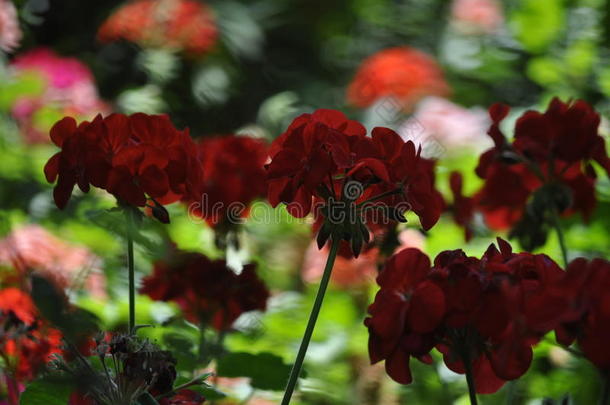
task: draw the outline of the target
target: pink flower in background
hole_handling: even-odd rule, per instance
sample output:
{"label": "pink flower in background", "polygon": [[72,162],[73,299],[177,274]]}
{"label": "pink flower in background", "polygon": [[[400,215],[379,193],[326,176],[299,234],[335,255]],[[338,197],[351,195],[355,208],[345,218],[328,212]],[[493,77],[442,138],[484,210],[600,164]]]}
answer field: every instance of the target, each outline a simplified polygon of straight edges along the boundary
{"label": "pink flower in background", "polygon": [[497,30],[503,24],[504,20],[500,3],[496,0],[454,0],[451,13],[452,22],[457,29],[466,33],[491,33]]}
{"label": "pink flower in background", "polygon": [[0,48],[6,52],[10,52],[17,48],[22,38],[22,32],[19,26],[16,10],[12,1],[10,0],[0,0]]}
{"label": "pink flower in background", "polygon": [[421,101],[417,106],[412,117],[401,125],[398,132],[404,140],[412,140],[417,144],[421,144],[425,154],[435,157],[448,153],[466,148],[476,151],[482,151],[491,146],[491,142],[486,134],[490,121],[485,110],[477,107],[468,109],[453,103],[447,99],[436,97],[428,97]]}
{"label": "pink flower in background", "polygon": [[93,75],[87,66],[75,58],[65,58],[46,48],[35,48],[16,57],[11,65],[16,75],[28,73],[40,74],[46,85],[42,94],[37,96],[26,96],[19,98],[13,107],[12,113],[18,122],[27,141],[31,143],[49,142],[48,132],[49,128],[41,128],[36,125],[36,115],[41,109],[50,107],[56,110],[59,115],[68,115],[75,116],[81,119],[91,119],[98,113],[109,113],[109,108],[99,97]]}
{"label": "pink flower in background", "polygon": [[[364,249],[357,258],[349,257],[339,254],[336,258],[331,277],[331,282],[334,286],[344,289],[368,284],[374,281],[378,273],[378,263],[381,259],[379,250],[376,246],[369,249]],[[316,283],[321,279],[325,265],[329,252],[329,244],[325,245],[320,251],[315,241],[310,244],[306,251],[302,267],[302,278],[307,283]],[[423,249],[425,240],[424,236],[418,231],[414,229],[405,229],[399,233],[398,238],[400,242],[400,246],[395,250],[397,252],[406,248],[414,248]]]}
{"label": "pink flower in background", "polygon": [[98,297],[105,297],[105,279],[101,269],[101,260],[85,247],[72,245],[56,237],[38,225],[28,225],[14,230],[6,237],[0,241],[0,265],[9,265],[22,272],[35,271],[54,281],[63,288],[83,287],[91,294]]}
{"label": "pink flower in background", "polygon": [[[337,255],[331,276],[331,283],[337,287],[342,288],[348,288],[367,284],[375,280],[377,272],[377,259],[380,251],[376,248],[373,248],[362,251],[358,258],[347,258],[340,255]],[[329,252],[329,247],[327,243],[320,251],[314,240],[306,250],[302,268],[302,277],[305,282],[310,283],[316,283],[321,279],[325,265]]]}

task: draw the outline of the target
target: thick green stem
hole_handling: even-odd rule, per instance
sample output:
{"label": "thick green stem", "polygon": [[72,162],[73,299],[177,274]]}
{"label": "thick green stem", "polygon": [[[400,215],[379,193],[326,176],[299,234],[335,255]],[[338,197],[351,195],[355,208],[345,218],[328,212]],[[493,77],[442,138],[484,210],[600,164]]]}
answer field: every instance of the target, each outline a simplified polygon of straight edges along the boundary
{"label": "thick green stem", "polygon": [[554,207],[552,210],[552,220],[553,226],[557,234],[558,239],[561,250],[564,264],[567,269],[568,264],[568,254],[564,236],[557,211]]}
{"label": "thick green stem", "polygon": [[128,207],[125,212],[126,216],[127,236],[128,271],[129,287],[129,315],[128,330],[130,334],[134,333],[135,327],[135,272],[134,263],[133,240],[133,219],[131,210]]}
{"label": "thick green stem", "polygon": [[284,395],[281,405],[288,405],[290,401],[301,371],[303,363],[315,326],[323,301],[324,297],[330,278],[332,270],[339,247],[341,239],[333,237],[331,247],[324,271],[311,313],[308,322],[304,335],[302,339],[295,363],[291,371]]}

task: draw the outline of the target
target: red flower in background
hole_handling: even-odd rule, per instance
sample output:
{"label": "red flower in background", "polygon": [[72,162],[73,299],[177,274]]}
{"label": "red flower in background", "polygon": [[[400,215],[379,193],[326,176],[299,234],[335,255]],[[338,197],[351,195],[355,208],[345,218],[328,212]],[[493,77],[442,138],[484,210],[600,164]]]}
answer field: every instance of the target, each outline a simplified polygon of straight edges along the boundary
{"label": "red flower in background", "polygon": [[230,329],[233,323],[242,313],[255,310],[265,310],[269,293],[263,281],[259,279],[256,273],[254,264],[247,264],[239,274],[228,268],[224,260],[211,260],[202,254],[185,252],[176,252],[168,261],[162,260],[155,263],[153,273],[144,279],[140,293],[149,295],[153,300],[170,301],[177,302],[187,319],[197,324],[204,322],[219,331],[224,331]]}
{"label": "red flower in background", "polygon": [[364,108],[369,106],[379,99],[385,97],[394,97],[400,102],[402,107],[408,109],[421,98],[428,95],[434,95],[443,96],[449,94],[449,89],[440,68],[433,58],[418,50],[407,47],[397,47],[383,50],[378,52],[364,60],[357,72],[347,91],[348,102],[358,107]]}
{"label": "red flower in background", "polygon": [[372,363],[385,360],[387,373],[397,382],[408,384],[412,379],[408,362],[411,356],[426,362],[431,361],[429,353],[434,346],[444,354],[444,361],[449,368],[458,373],[465,373],[464,358],[471,362],[477,393],[491,393],[497,391],[506,381],[518,378],[526,372],[532,360],[532,347],[543,335],[557,327],[566,317],[568,302],[562,288],[564,273],[548,256],[525,253],[514,254],[509,244],[499,238],[500,251],[493,244],[481,258],[467,257],[461,250],[441,252],[436,258],[432,267],[426,255],[416,249],[405,249],[390,258],[377,280],[380,287],[365,323],[369,330],[369,352]]}
{"label": "red flower in background", "polygon": [[201,55],[207,53],[217,40],[218,33],[212,12],[208,6],[202,2],[191,0],[134,0],[123,6],[108,18],[98,31],[98,39],[103,42],[110,42],[123,39],[143,46],[160,47],[181,50],[188,54],[195,55]]}
{"label": "red flower in background", "polygon": [[67,117],[55,124],[51,131],[51,140],[62,149],[49,160],[44,169],[48,182],[57,182],[54,191],[54,198],[58,208],[64,208],[70,198],[74,186],[78,185],[83,192],[89,192],[90,185],[107,190],[121,202],[134,206],[144,207],[149,199],[156,206],[195,196],[200,185],[201,166],[192,140],[187,130],[179,131],[174,128],[167,116],[137,113],[130,116],[114,114],[104,118],[98,115],[92,122],[82,122],[78,127],[74,119]]}
{"label": "red flower in background", "polygon": [[265,196],[266,188],[264,165],[268,157],[268,146],[263,140],[242,136],[229,135],[221,137],[205,138],[197,145],[202,165],[202,177],[201,190],[203,194],[196,200],[190,201],[190,207],[197,215],[201,215],[212,227],[228,222],[234,222],[248,214],[247,206],[257,199]]}

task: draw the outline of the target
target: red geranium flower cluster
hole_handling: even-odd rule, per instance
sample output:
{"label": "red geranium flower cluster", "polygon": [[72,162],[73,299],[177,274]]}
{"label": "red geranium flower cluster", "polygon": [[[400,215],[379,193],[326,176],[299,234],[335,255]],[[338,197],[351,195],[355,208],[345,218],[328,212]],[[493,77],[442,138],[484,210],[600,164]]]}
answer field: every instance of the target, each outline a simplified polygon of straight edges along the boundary
{"label": "red geranium flower cluster", "polygon": [[[315,210],[315,214],[321,214],[327,221],[320,229],[320,245],[324,244],[330,233],[328,226],[329,222],[334,222],[333,226],[343,226],[342,238],[352,241],[352,252],[358,254],[363,241],[368,240],[368,232],[362,222],[366,215],[369,224],[379,222],[379,216],[372,215],[379,210],[384,214],[382,219],[403,220],[402,212],[410,208],[418,215],[424,229],[430,229],[437,221],[444,206],[441,195],[434,187],[433,161],[422,158],[412,141],[405,141],[391,129],[379,127],[373,129],[371,137],[367,136],[365,128],[359,123],[348,119],[340,111],[319,109],[312,114],[304,114],[296,118],[289,127],[272,145],[270,154],[272,159],[267,166],[268,199],[274,207],[281,203],[285,203],[290,214],[296,217],[303,217],[311,212],[314,199],[322,202],[321,210]],[[365,215],[354,214],[353,209],[359,210],[364,204],[375,202],[373,206],[369,205]],[[344,215],[333,215],[332,209],[342,207]]]}
{"label": "red geranium flower cluster", "polygon": [[610,373],[610,350],[608,350],[608,342],[610,342],[610,294],[610,262],[600,259],[589,261],[583,258],[579,258],[572,261],[568,267],[564,287],[565,295],[569,298],[570,303],[568,319],[556,331],[557,340],[562,344],[568,346],[576,340],[585,357],[606,374]]}
{"label": "red geranium flower cluster", "polygon": [[[488,132],[494,143],[494,147],[482,154],[476,172],[485,181],[480,191],[475,194],[473,203],[483,214],[488,226],[497,230],[513,228],[513,233],[521,239],[539,234],[549,220],[549,216],[561,213],[566,216],[579,211],[587,221],[596,206],[594,187],[596,176],[595,171],[590,162],[594,160],[608,173],[610,173],[610,159],[607,155],[604,140],[598,133],[600,117],[585,101],[565,103],[555,98],[544,113],[529,110],[516,121],[513,143],[508,141],[499,126],[510,110],[508,106],[495,104],[488,110],[493,123]],[[541,239],[523,243],[529,248],[537,247],[545,237],[544,231]],[[460,223],[467,223],[466,212],[462,212]]]}
{"label": "red geranium flower cluster", "polygon": [[57,330],[50,327],[40,316],[32,300],[28,294],[17,288],[10,287],[0,290],[0,352],[6,363],[4,367],[10,379],[17,382],[24,382],[33,380],[55,353],[60,353],[61,333]]}
{"label": "red geranium flower cluster", "polygon": [[369,309],[370,317],[364,321],[370,332],[369,347],[370,360],[374,363],[384,359],[387,372],[397,382],[407,384],[412,381],[408,360],[413,357],[427,363],[431,362],[430,351],[435,347],[443,353],[445,364],[455,372],[464,373],[467,366],[471,366],[477,393],[494,393],[508,380],[516,379],[525,373],[532,361],[532,346],[547,332],[557,327],[565,315],[568,303],[562,292],[563,271],[548,256],[525,253],[515,254],[507,242],[498,238],[499,250],[492,244],[481,259],[467,256],[460,250],[442,252],[436,258],[432,267],[427,256],[417,249],[406,249],[391,257],[376,280],[381,288]]}
{"label": "red geranium flower cluster", "polygon": [[108,42],[124,39],[144,46],[161,47],[182,50],[189,54],[196,55],[207,53],[216,41],[218,34],[215,22],[210,8],[205,4],[199,1],[189,0],[134,0],[123,6],[108,18],[99,30],[98,35],[99,41]]}
{"label": "red geranium flower cluster", "polygon": [[[49,160],[44,169],[48,182],[57,182],[54,191],[54,201],[60,209],[64,208],[70,198],[75,184],[84,192],[89,192],[90,185],[107,190],[121,202],[132,206],[143,207],[151,200],[154,214],[164,204],[197,195],[201,169],[195,146],[187,130],[179,131],[175,129],[167,116],[138,113],[130,116],[113,114],[103,118],[99,115],[91,122],[84,121],[78,126],[73,118],[67,117],[56,123],[51,130],[50,136],[54,143],[62,149]],[[168,220],[159,214],[161,220]]]}
{"label": "red geranium flower cluster", "polygon": [[255,310],[265,310],[269,292],[262,280],[257,277],[254,264],[246,264],[239,275],[229,268],[224,260],[211,260],[202,254],[189,252],[176,252],[169,261],[162,260],[155,263],[153,273],[143,280],[141,293],[146,294],[155,300],[172,301],[178,304],[189,321],[199,324],[209,325],[219,331],[225,331],[230,329],[235,320],[243,313]]}
{"label": "red geranium flower cluster", "polygon": [[227,223],[235,223],[241,218],[248,214],[248,207],[254,200],[265,196],[266,188],[264,165],[268,157],[268,145],[262,140],[244,136],[229,135],[221,137],[205,138],[198,144],[198,148],[202,165],[202,183],[201,188],[202,194],[198,200],[191,201],[189,208],[192,212],[205,218],[209,225],[214,226],[223,225]]}
{"label": "red geranium flower cluster", "polygon": [[385,97],[394,97],[400,103],[403,108],[409,108],[421,98],[428,95],[434,95],[443,96],[448,94],[449,89],[441,70],[432,57],[418,50],[407,47],[396,47],[380,51],[364,60],[357,72],[347,91],[347,101],[358,107],[364,108],[369,106],[379,99]]}

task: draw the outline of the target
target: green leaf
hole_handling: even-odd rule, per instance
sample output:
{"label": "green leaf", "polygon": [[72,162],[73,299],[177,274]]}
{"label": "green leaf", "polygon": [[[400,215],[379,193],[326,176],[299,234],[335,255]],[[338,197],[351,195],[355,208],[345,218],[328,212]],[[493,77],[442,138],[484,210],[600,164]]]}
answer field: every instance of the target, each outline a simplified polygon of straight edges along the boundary
{"label": "green leaf", "polygon": [[66,405],[70,396],[74,389],[72,385],[67,380],[57,378],[47,377],[42,379],[36,380],[27,385],[25,390],[21,395],[19,405]]}
{"label": "green leaf", "polygon": [[248,377],[252,379],[250,383],[253,388],[265,390],[283,390],[291,369],[291,365],[286,364],[279,356],[266,352],[255,354],[240,352],[242,353],[231,353],[221,357],[218,361],[217,372],[219,376],[230,377]]}
{"label": "green leaf", "polygon": [[553,0],[520,0],[518,9],[512,15],[510,20],[511,26],[519,40],[528,51],[535,53],[543,52],[553,42],[564,27],[565,13],[563,1]]}

